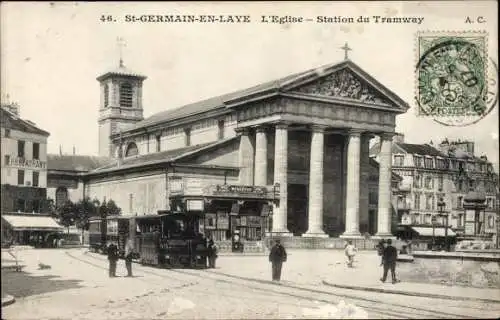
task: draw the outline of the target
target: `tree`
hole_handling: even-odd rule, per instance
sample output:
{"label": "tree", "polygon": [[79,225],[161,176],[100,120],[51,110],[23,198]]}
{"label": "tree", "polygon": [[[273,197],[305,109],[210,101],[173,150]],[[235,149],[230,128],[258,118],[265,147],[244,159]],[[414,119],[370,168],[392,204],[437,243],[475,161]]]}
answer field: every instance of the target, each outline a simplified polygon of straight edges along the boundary
{"label": "tree", "polygon": [[55,209],[59,220],[59,223],[64,226],[67,227],[68,233],[69,235],[69,226],[74,225],[76,220],[76,214],[77,210],[75,204],[69,200],[62,206]]}
{"label": "tree", "polygon": [[46,202],[47,206],[48,213],[49,213],[51,217],[55,219],[59,217],[58,216],[55,205],[55,201],[51,198],[47,198]]}
{"label": "tree", "polygon": [[81,228],[82,234],[82,240],[83,242],[84,230],[88,230],[89,226],[89,217],[95,216],[99,214],[99,208],[100,202],[96,199],[92,200],[88,197],[79,201],[75,205],[76,212],[75,217],[75,221],[78,228]]}
{"label": "tree", "polygon": [[105,203],[107,210],[107,215],[121,215],[121,210],[116,204],[113,200],[110,199],[107,203]]}

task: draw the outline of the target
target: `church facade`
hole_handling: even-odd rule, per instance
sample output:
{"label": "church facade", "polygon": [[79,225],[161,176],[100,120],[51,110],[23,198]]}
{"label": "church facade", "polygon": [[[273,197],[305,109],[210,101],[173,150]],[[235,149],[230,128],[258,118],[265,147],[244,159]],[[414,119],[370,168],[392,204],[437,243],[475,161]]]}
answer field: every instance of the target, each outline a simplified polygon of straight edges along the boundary
{"label": "church facade", "polygon": [[[158,113],[148,118],[143,119],[142,86],[146,77],[128,70],[121,62],[119,68],[97,77],[101,90],[99,126],[99,156],[114,159],[111,163],[82,175],[84,197],[113,199],[125,212],[137,216],[175,207],[206,212],[207,227],[217,230],[232,224],[242,227],[260,224],[259,233],[269,232],[273,234],[320,238],[331,236],[357,238],[369,230],[382,237],[391,235],[392,146],[396,116],[407,111],[409,105],[348,59],[339,63],[320,67],[228,94]],[[370,179],[372,167],[369,156],[369,143],[376,136],[382,141],[377,182]],[[379,190],[375,220],[368,216],[368,194],[374,183]]]}

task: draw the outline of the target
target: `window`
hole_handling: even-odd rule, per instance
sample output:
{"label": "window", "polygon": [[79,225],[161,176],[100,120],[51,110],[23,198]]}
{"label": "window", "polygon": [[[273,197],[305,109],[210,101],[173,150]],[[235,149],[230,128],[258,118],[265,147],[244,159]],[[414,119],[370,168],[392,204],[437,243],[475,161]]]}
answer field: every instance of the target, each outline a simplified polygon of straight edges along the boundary
{"label": "window", "polygon": [[469,179],[469,190],[474,190],[475,186],[475,181],[471,179],[470,181]]}
{"label": "window", "polygon": [[423,165],[422,161],[422,157],[418,156],[414,156],[414,159],[415,167],[422,167]]}
{"label": "window", "polygon": [[225,124],[224,120],[219,120],[218,123],[218,139],[224,139],[224,130]]}
{"label": "window", "polygon": [[432,195],[427,195],[426,200],[426,204],[425,209],[428,210],[433,210],[434,208],[434,196]]}
{"label": "window", "polygon": [[4,158],[4,165],[10,165],[10,155],[5,155]]}
{"label": "window", "polygon": [[457,199],[457,208],[462,208],[463,206],[463,198],[462,196],[458,196]]}
{"label": "window", "polygon": [[419,210],[420,208],[420,194],[415,194],[414,209],[415,209]]}
{"label": "window", "polygon": [[24,185],[24,174],[25,174],[24,170],[18,170],[18,185]]}
{"label": "window", "polygon": [[38,143],[33,143],[33,159],[35,160],[39,160],[40,158],[40,144]]}
{"label": "window", "polygon": [[137,145],[133,142],[132,142],[128,144],[127,147],[125,155],[126,157],[138,155],[138,150]]}
{"label": "window", "polygon": [[431,168],[435,167],[433,165],[433,159],[431,158],[427,158],[426,156],[424,163],[425,161],[424,165],[425,163],[425,168]]}
{"label": "window", "polygon": [[161,135],[157,135],[156,138],[156,152],[160,152],[161,150]]}
{"label": "window", "polygon": [[109,88],[108,84],[105,84],[104,87],[104,108],[107,108],[109,105]]}
{"label": "window", "polygon": [[439,176],[438,179],[438,187],[439,191],[442,191],[443,190],[444,180],[443,176]]}
{"label": "window", "polygon": [[8,138],[10,137],[10,129],[5,129],[5,137]]}
{"label": "window", "polygon": [[15,211],[24,212],[25,212],[25,200],[23,199],[17,199],[16,203],[15,204]]}
{"label": "window", "polygon": [[24,158],[25,154],[25,142],[21,140],[19,140],[18,143],[18,157],[20,158]]}
{"label": "window", "polygon": [[430,189],[434,188],[433,187],[433,177],[431,176],[427,176],[425,179],[425,188]]}
{"label": "window", "polygon": [[56,198],[55,200],[56,208],[59,208],[63,206],[68,200],[68,192],[66,188],[64,187],[59,187],[56,191]]}
{"label": "window", "polygon": [[374,205],[378,204],[378,201],[377,192],[369,192],[369,204]]}
{"label": "window", "polygon": [[394,166],[403,166],[404,164],[404,155],[394,155]]}
{"label": "window", "polygon": [[40,200],[36,199],[34,201],[33,199],[32,206],[32,211],[37,213],[41,211],[40,204]]}
{"label": "window", "polygon": [[448,169],[448,162],[444,159],[436,159],[436,164],[438,169]]}
{"label": "window", "polygon": [[416,188],[420,188],[421,186],[420,178],[422,178],[418,175],[416,175],[414,179],[414,187]]}
{"label": "window", "polygon": [[459,213],[457,216],[457,227],[459,227],[459,228],[463,226],[463,214]]}
{"label": "window", "polygon": [[187,128],[184,130],[185,134],[185,144],[186,146],[190,146],[191,144],[191,129],[189,128]]}
{"label": "window", "polygon": [[119,89],[120,99],[120,106],[123,107],[131,108],[132,106],[133,89],[131,84],[127,82],[121,84]]}
{"label": "window", "polygon": [[451,168],[454,170],[458,169],[457,168],[457,161],[455,160],[451,160]]}
{"label": "window", "polygon": [[39,185],[39,172],[35,171],[33,171],[33,175],[32,182],[33,187],[38,187]]}
{"label": "window", "polygon": [[494,228],[494,217],[490,215],[489,217],[488,215],[488,228]]}

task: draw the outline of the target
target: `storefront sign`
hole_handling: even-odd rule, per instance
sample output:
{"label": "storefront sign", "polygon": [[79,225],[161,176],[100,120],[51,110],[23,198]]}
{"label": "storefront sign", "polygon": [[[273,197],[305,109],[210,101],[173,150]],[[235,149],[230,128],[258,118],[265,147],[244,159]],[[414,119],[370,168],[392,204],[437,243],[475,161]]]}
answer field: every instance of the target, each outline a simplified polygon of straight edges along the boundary
{"label": "storefront sign", "polygon": [[188,200],[186,201],[187,205],[187,211],[203,211],[204,209],[204,201],[202,200]]}
{"label": "storefront sign", "polygon": [[12,166],[22,167],[40,169],[46,169],[46,163],[45,161],[41,161],[37,159],[27,159],[16,157],[12,157],[9,161],[9,165]]}
{"label": "storefront sign", "polygon": [[257,186],[241,185],[216,185],[213,193],[219,195],[225,195],[246,196],[263,197],[267,195],[267,191],[266,187]]}

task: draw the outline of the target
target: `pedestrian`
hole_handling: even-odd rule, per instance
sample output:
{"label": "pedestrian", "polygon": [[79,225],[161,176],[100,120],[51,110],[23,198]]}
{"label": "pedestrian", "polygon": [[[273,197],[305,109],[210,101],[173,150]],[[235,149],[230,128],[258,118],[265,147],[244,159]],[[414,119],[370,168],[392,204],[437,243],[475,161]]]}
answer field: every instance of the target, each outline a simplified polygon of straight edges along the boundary
{"label": "pedestrian", "polygon": [[54,237],[53,242],[53,247],[56,248],[57,248],[57,243],[58,241],[56,237]]}
{"label": "pedestrian", "polygon": [[108,252],[109,268],[109,277],[116,277],[116,268],[117,262],[119,258],[118,248],[117,245],[112,242],[108,245],[107,254]]}
{"label": "pedestrian", "polygon": [[392,282],[393,284],[399,282],[396,278],[395,270],[396,268],[397,254],[398,256],[397,250],[393,245],[392,247],[392,242],[391,238],[386,240],[387,245],[384,250],[383,255],[383,270],[384,268],[383,276],[380,280],[385,283],[387,276],[387,274],[390,269],[391,272]]}
{"label": "pedestrian", "polygon": [[132,263],[134,246],[133,245],[132,239],[129,238],[126,243],[125,248],[125,256],[124,254],[125,259],[125,263],[127,271],[127,277],[132,277]]}
{"label": "pedestrian", "polygon": [[278,238],[275,242],[275,244],[271,249],[269,256],[269,260],[272,264],[272,280],[275,281],[280,281],[281,277],[282,263],[287,261],[287,254],[285,249],[281,244],[280,240]]}
{"label": "pedestrian", "polygon": [[345,249],[345,253],[347,257],[348,261],[347,262],[348,267],[353,267],[354,257],[357,251],[357,248],[352,244],[352,240],[348,240]]}
{"label": "pedestrian", "polygon": [[210,239],[208,243],[208,256],[209,268],[215,268],[216,264],[217,254],[217,247],[214,242],[213,239]]}
{"label": "pedestrian", "polygon": [[383,254],[385,247],[385,240],[383,239],[381,239],[377,245],[376,247],[378,255],[381,257],[381,261],[380,266],[384,265],[383,264]]}

